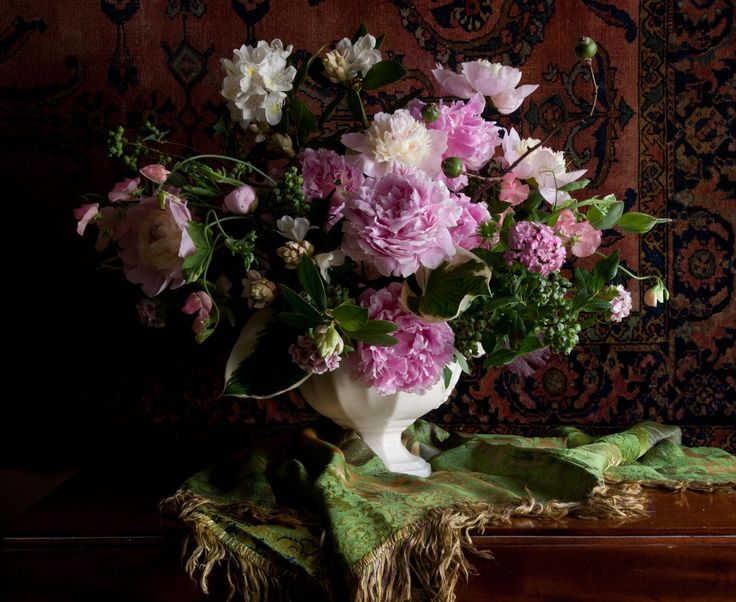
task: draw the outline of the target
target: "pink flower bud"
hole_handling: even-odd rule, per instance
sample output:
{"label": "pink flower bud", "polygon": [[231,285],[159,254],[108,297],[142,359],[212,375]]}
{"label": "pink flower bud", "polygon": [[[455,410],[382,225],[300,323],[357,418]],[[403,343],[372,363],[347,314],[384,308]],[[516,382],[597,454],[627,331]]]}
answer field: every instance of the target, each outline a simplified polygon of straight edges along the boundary
{"label": "pink flower bud", "polygon": [[230,192],[224,199],[224,205],[225,209],[235,214],[244,215],[252,212],[256,209],[258,202],[255,191],[250,185],[243,185]]}
{"label": "pink flower bud", "polygon": [[78,220],[77,233],[82,236],[89,222],[99,215],[99,203],[93,203],[91,204],[85,204],[74,210],[74,217]]}
{"label": "pink flower bud", "polygon": [[166,181],[171,172],[162,165],[158,164],[151,164],[153,165],[148,165],[140,169],[140,173],[145,177],[154,183],[161,184]]}
{"label": "pink flower bud", "polygon": [[108,193],[108,200],[111,202],[130,201],[135,200],[134,194],[140,184],[140,178],[132,178],[130,179],[126,179],[115,184],[114,188]]}

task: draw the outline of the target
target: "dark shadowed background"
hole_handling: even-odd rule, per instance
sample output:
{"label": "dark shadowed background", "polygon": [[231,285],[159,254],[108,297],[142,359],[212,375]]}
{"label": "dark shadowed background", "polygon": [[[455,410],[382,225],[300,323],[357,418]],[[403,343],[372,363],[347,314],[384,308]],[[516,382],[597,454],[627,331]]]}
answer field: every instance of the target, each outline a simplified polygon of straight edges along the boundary
{"label": "dark shadowed background", "polygon": [[[636,310],[625,323],[592,329],[570,357],[555,358],[534,377],[524,379],[502,371],[475,372],[432,417],[452,429],[531,433],[548,432],[560,424],[580,424],[602,433],[646,418],[681,425],[689,445],[706,444],[736,449],[736,393],[734,225],[736,221],[734,146],[734,62],[733,3],[729,1],[455,0],[340,2],[333,0],[4,0],[0,6],[0,151],[4,216],[2,239],[4,351],[4,391],[0,408],[0,464],[64,464],[85,457],[156,450],[169,454],[237,447],[252,429],[300,426],[317,418],[296,393],[271,401],[219,399],[225,353],[237,332],[222,332],[200,347],[194,343],[185,317],[172,317],[172,330],[150,330],[139,324],[134,304],[142,295],[119,274],[99,271],[92,241],[78,238],[72,213],[84,192],[107,192],[119,175],[104,156],[105,131],[120,124],[134,128],[151,119],[179,140],[203,149],[215,147],[209,133],[219,113],[220,61],[243,43],[279,37],[305,54],[353,33],[362,21],[373,34],[385,33],[384,55],[401,61],[410,73],[399,92],[423,86],[428,97],[439,93],[429,73],[436,61],[451,65],[483,57],[521,67],[524,82],[541,86],[505,124],[542,139],[563,119],[567,124],[549,145],[565,150],[574,167],[587,169],[594,193],[614,193],[631,207],[676,221],[638,239],[611,233],[607,242],[619,248],[628,268],[662,276],[673,296],[664,308],[644,309],[641,288],[632,286]],[[572,45],[581,34],[596,38],[600,49],[594,63],[601,90],[595,119],[579,123],[590,108],[592,85],[585,65],[575,59]],[[307,88],[317,103],[320,90]]]}

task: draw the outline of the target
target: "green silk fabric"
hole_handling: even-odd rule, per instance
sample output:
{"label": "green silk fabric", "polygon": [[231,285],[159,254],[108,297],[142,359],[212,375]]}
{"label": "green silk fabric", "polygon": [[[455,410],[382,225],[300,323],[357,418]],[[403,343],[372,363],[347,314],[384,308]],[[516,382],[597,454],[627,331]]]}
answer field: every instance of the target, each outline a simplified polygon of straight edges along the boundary
{"label": "green silk fabric", "polygon": [[646,422],[620,433],[594,438],[575,428],[565,428],[558,437],[531,438],[503,435],[471,435],[449,432],[420,420],[405,435],[405,445],[430,461],[434,473],[427,479],[388,472],[382,463],[354,433],[317,434],[311,429],[268,439],[226,462],[193,475],[183,484],[179,494],[199,501],[188,515],[188,525],[196,524],[224,547],[225,554],[237,557],[245,567],[251,562],[337,599],[355,599],[350,592],[350,576],[359,580],[361,570],[386,544],[410,535],[432,510],[451,508],[517,508],[532,499],[541,508],[551,504],[574,507],[612,483],[635,482],[650,486],[733,491],[736,484],[736,457],[716,448],[681,448],[679,428]]}

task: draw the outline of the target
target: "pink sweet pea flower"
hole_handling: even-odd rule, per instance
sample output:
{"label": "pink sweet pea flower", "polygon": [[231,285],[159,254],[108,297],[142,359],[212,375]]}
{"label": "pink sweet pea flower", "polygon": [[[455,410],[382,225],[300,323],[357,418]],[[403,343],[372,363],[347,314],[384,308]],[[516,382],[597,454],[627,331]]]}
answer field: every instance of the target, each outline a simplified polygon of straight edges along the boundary
{"label": "pink sweet pea flower", "polygon": [[108,199],[110,202],[131,201],[136,200],[134,194],[138,188],[140,182],[140,178],[133,178],[129,179],[124,179],[123,181],[116,183],[113,189],[108,194]]}
{"label": "pink sweet pea flower", "polygon": [[258,204],[258,200],[255,191],[251,185],[243,185],[230,192],[224,199],[224,209],[238,215],[245,215],[253,212],[256,208]]}
{"label": "pink sweet pea flower", "polygon": [[154,183],[161,184],[165,182],[171,172],[162,165],[158,164],[151,164],[140,169],[140,173],[145,177]]}
{"label": "pink sweet pea flower", "polygon": [[182,312],[189,314],[198,314],[193,323],[192,330],[198,334],[204,331],[210,319],[210,315],[213,305],[212,298],[205,292],[199,291],[190,294],[182,308]]}
{"label": "pink sweet pea flower", "polygon": [[593,228],[587,220],[577,222],[574,214],[570,210],[566,209],[561,212],[553,230],[560,236],[565,243],[572,241],[571,250],[573,254],[578,257],[587,257],[593,255],[601,243],[601,231]]}
{"label": "pink sweet pea flower", "polygon": [[78,221],[77,232],[81,237],[84,233],[88,224],[99,215],[99,203],[93,203],[89,204],[85,204],[74,210],[74,216]]}
{"label": "pink sweet pea flower", "polygon": [[164,201],[164,208],[160,208],[158,198],[154,197],[145,198],[137,205],[128,210],[125,217],[130,229],[119,239],[120,253],[126,278],[134,284],[141,284],[144,292],[150,297],[156,296],[167,288],[176,288],[184,284],[183,267],[184,259],[196,251],[196,247],[188,232],[188,223],[193,218],[185,203],[177,197],[166,194]]}
{"label": "pink sweet pea flower", "polygon": [[513,206],[519,205],[525,201],[529,194],[531,188],[516,178],[516,177],[511,171],[502,177],[501,184],[501,189],[499,195],[499,200],[508,203]]}

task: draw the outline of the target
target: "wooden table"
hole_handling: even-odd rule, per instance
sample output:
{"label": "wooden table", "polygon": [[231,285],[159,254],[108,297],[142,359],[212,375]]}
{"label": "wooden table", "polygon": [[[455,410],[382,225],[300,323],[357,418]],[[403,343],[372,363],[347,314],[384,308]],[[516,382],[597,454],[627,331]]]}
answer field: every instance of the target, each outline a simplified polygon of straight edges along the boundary
{"label": "wooden table", "polygon": [[[473,539],[478,547],[493,550],[494,560],[474,559],[480,574],[458,589],[458,601],[493,601],[690,600],[698,602],[736,600],[736,495],[680,494],[652,490],[650,517],[624,523],[570,519],[544,523],[521,519],[509,526],[493,528]],[[156,469],[112,478],[82,470],[15,522],[3,535],[0,551],[0,600],[11,602],[78,602],[88,600],[103,602],[172,601],[181,602],[214,600],[201,594],[181,569],[180,546],[183,530],[178,524],[156,514],[158,500],[175,489],[183,474]]]}

